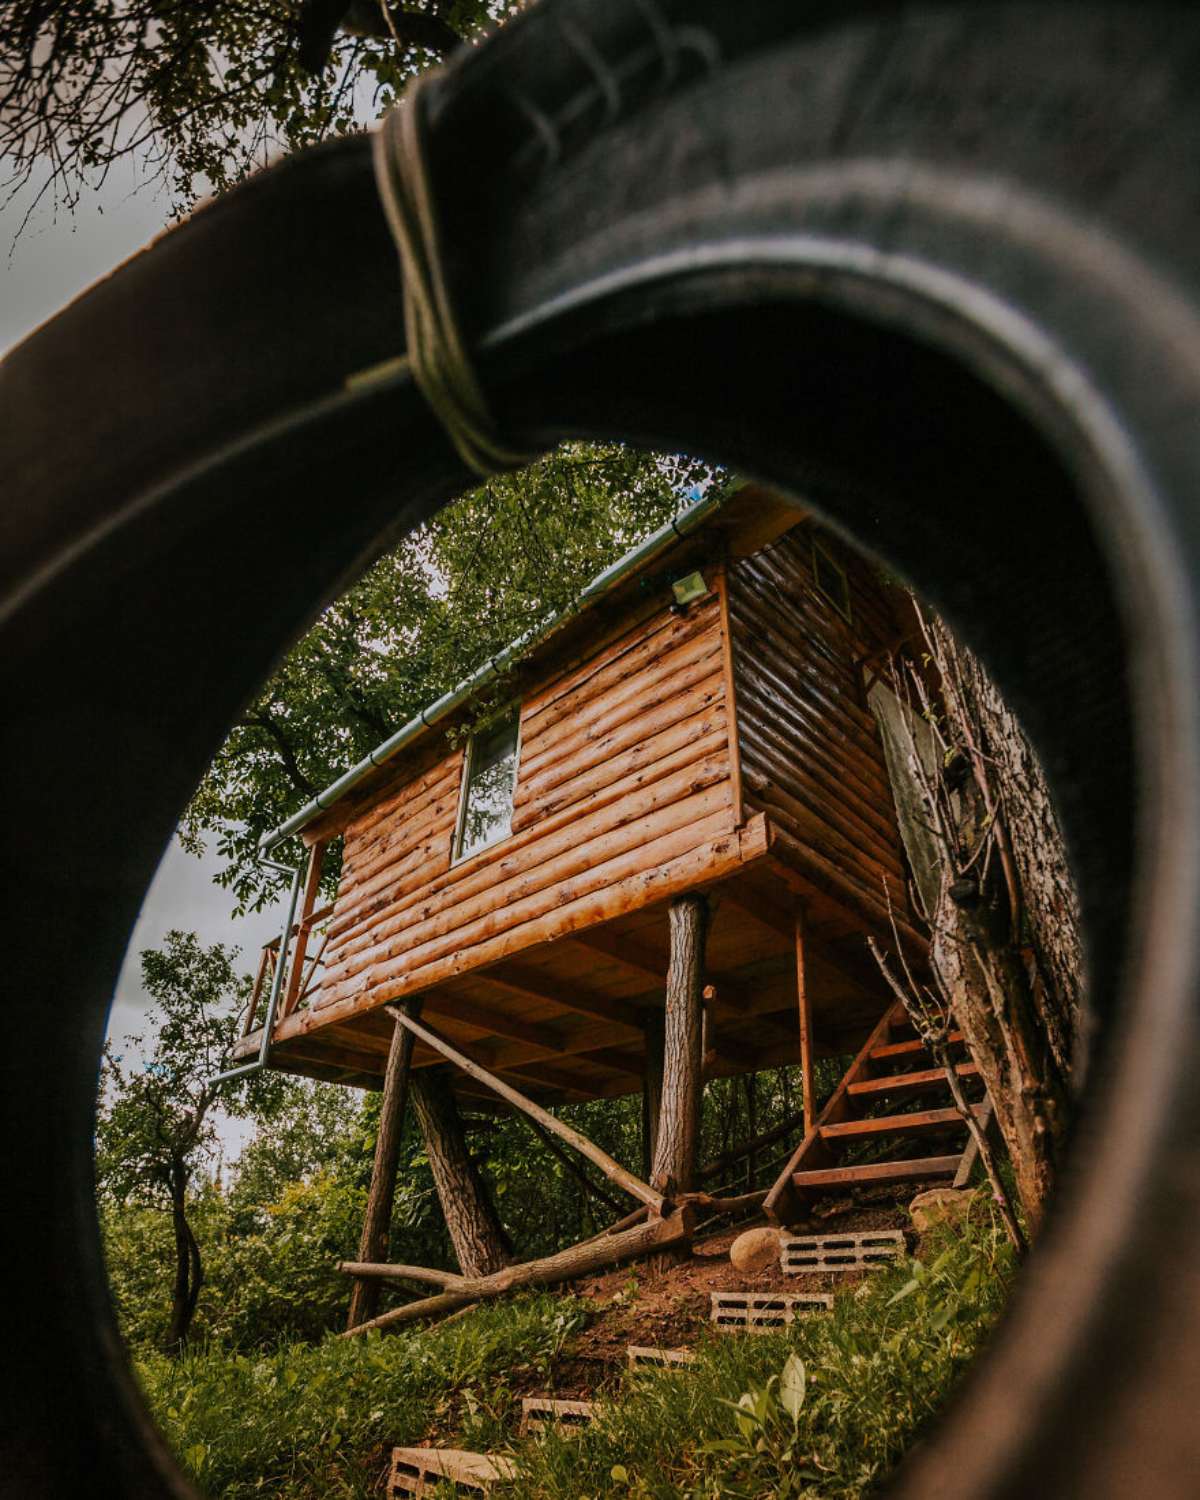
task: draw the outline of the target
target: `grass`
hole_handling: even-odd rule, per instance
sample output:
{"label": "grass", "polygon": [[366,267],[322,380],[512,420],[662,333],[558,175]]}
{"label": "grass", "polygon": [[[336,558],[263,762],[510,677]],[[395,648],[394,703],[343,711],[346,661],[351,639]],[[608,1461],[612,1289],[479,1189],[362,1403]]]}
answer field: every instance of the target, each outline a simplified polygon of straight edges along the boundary
{"label": "grass", "polygon": [[653,1372],[625,1377],[622,1396],[579,1436],[551,1437],[516,1451],[524,1473],[510,1492],[535,1500],[577,1500],[619,1496],[634,1500],[699,1500],[703,1497],[826,1497],[846,1500],[866,1494],[887,1474],[942,1406],[958,1377],[980,1348],[1006,1300],[1013,1269],[1010,1251],[995,1225],[983,1222],[960,1233],[946,1227],[930,1239],[926,1263],[906,1261],[837,1299],[833,1315],[803,1320],[786,1333],[737,1338],[718,1335],[699,1348],[700,1362],[686,1372]]}
{"label": "grass", "polygon": [[389,1445],[416,1443],[435,1424],[448,1430],[472,1430],[484,1442],[496,1439],[509,1414],[506,1381],[528,1371],[547,1371],[585,1315],[575,1300],[544,1294],[480,1308],[467,1319],[428,1331],[354,1340],[327,1338],[318,1345],[295,1344],[265,1356],[231,1354],[218,1348],[199,1349],[178,1360],[148,1354],[135,1362],[151,1411],[186,1470],[208,1494],[230,1500],[268,1496],[292,1499],[378,1497]]}
{"label": "grass", "polygon": [[363,1341],[327,1341],[256,1359],[203,1350],[176,1363],[154,1357],[139,1366],[148,1396],[165,1433],[197,1481],[215,1496],[355,1497],[379,1494],[388,1443],[415,1443],[434,1427],[447,1445],[510,1453],[519,1461],[520,1477],[500,1493],[530,1500],[703,1500],[716,1496],[850,1500],[872,1490],[941,1408],[960,1374],[984,1342],[1006,1299],[1014,1266],[997,1226],[985,1220],[927,1237],[922,1261],[905,1261],[838,1298],[833,1314],[801,1321],[784,1334],[748,1337],[714,1336],[698,1345],[698,1364],[683,1371],[626,1372],[595,1423],[578,1433],[514,1440],[516,1401],[509,1385],[536,1370],[544,1380],[587,1316],[580,1302],[546,1293],[483,1307],[449,1327]]}

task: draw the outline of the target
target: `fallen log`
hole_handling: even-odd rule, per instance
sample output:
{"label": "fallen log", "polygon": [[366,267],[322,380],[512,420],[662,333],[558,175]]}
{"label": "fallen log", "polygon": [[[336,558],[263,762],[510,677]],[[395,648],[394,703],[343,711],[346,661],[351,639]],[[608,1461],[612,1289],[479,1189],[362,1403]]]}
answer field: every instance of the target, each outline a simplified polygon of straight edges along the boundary
{"label": "fallen log", "polygon": [[[466,1303],[493,1298],[523,1288],[560,1284],[643,1255],[653,1254],[669,1246],[690,1242],[693,1223],[693,1211],[684,1208],[663,1219],[654,1219],[626,1231],[572,1247],[543,1259],[509,1267],[483,1278],[455,1278],[443,1272],[423,1271],[425,1277],[454,1283],[453,1289],[395,1308],[338,1336],[349,1337],[375,1329],[385,1329],[449,1312]],[[349,1274],[364,1276],[392,1269],[347,1263],[343,1268],[353,1267]],[[397,1268],[409,1272],[423,1268]]]}
{"label": "fallen log", "polygon": [[468,1279],[452,1272],[423,1267],[377,1262],[342,1261],[337,1264],[337,1272],[360,1279],[377,1279],[402,1280],[437,1286],[442,1289],[462,1289],[471,1284]]}

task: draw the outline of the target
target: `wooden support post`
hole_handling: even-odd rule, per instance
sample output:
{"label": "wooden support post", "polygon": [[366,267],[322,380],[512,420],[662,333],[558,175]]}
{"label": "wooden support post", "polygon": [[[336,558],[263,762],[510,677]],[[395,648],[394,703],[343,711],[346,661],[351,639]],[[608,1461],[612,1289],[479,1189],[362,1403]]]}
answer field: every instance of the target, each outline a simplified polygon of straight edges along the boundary
{"label": "wooden support post", "polygon": [[642,1104],[642,1146],[643,1176],[649,1180],[652,1172],[657,1143],[662,1099],[663,1075],[663,1014],[655,1009],[647,1014],[644,1035],[644,1074]]}
{"label": "wooden support post", "polygon": [[800,1045],[800,1061],[802,1078],[804,1131],[806,1135],[812,1129],[816,1116],[813,1069],[813,1041],[811,1009],[806,979],[805,912],[803,904],[797,903],[794,916],[794,936]]}
{"label": "wooden support post", "polygon": [[[415,1042],[414,1036],[397,1023],[394,1029],[387,1061],[370,1188],[359,1248],[359,1261],[376,1262],[386,1260],[389,1247],[389,1233],[412,1054]],[[354,1328],[378,1315],[379,1288],[377,1283],[359,1279],[352,1288],[347,1327]],[[419,1012],[421,1002],[415,1001],[405,1008],[412,1013]]]}
{"label": "wooden support post", "polygon": [[702,990],[708,911],[706,899],[691,893],[674,899],[669,910],[670,948],[664,1018],[664,1063],[662,1101],[651,1185],[668,1196],[692,1190],[696,1182],[702,1083]]}
{"label": "wooden support post", "polygon": [[491,1089],[597,1165],[606,1177],[657,1212],[663,1208],[663,1196],[629,1172],[594,1143],[464,1054],[433,1030],[414,1020],[396,1007],[386,1006],[387,1011],[416,1035],[471,1077]]}
{"label": "wooden support post", "polygon": [[281,1019],[291,1014],[296,1008],[302,992],[305,960],[316,900],[319,891],[322,868],[327,841],[317,841],[311,849],[302,902],[297,925],[286,989],[279,1015]]}

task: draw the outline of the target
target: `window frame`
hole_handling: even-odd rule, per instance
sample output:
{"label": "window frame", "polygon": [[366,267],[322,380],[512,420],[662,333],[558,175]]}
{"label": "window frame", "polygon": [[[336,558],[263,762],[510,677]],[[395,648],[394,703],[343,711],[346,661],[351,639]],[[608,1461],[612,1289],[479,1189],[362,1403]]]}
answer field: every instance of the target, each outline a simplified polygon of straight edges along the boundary
{"label": "window frame", "polygon": [[[811,537],[812,554],[812,569],[814,589],[827,601],[848,624],[852,624],[851,594],[849,580],[846,570],[819,539],[815,536]],[[821,583],[821,564],[834,571],[840,581],[842,598],[835,598]]]}
{"label": "window frame", "polygon": [[[512,836],[511,823],[506,833],[500,834],[466,853],[462,849],[477,746],[480,739],[491,731],[486,728],[471,732],[463,755],[458,808],[452,837],[450,867],[461,864],[490,849]],[[523,724],[520,700],[514,700],[505,711],[515,717],[516,728],[510,813],[515,806],[515,796],[519,773],[523,733]],[[499,715],[492,726],[500,721]]]}

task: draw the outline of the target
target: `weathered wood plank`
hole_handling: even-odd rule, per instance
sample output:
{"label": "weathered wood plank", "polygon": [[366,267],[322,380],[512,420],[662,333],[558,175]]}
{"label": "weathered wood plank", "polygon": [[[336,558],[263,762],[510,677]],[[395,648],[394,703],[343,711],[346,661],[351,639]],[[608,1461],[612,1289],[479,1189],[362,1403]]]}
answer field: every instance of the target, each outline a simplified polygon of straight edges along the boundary
{"label": "weathered wood plank", "polygon": [[[327,969],[327,984],[332,985],[352,966],[354,956],[369,950],[396,954],[431,937],[462,929],[484,912],[501,910],[533,893],[587,869],[594,862],[626,849],[654,833],[698,818],[729,800],[729,791],[718,785],[728,781],[728,757],[723,745],[705,759],[628,789],[627,793],[586,816],[562,820],[565,825],[536,839],[528,839],[499,862],[472,876],[442,885],[433,893],[422,887],[414,898],[397,904],[357,936],[345,935]],[[699,795],[715,789],[707,798]]]}
{"label": "weathered wood plank", "polygon": [[[495,963],[535,943],[553,941],[692,887],[719,881],[748,863],[764,858],[768,851],[768,826],[761,816],[752,817],[741,830],[716,831],[729,817],[728,811],[708,821],[647,849],[645,865],[597,890],[468,948],[457,949],[422,966],[406,970],[403,966],[385,982],[352,986],[347,993],[287,1019],[276,1033],[279,1039],[305,1034],[330,1022],[341,1021],[391,1000],[423,991],[464,973]],[[691,838],[699,841],[686,848]]]}
{"label": "weathered wood plank", "polygon": [[468,947],[611,886],[655,863],[655,851],[668,860],[731,825],[728,784],[723,781],[660,809],[640,823],[602,835],[530,876],[515,879],[501,898],[480,897],[455,914],[454,920],[436,918],[404,933],[403,941],[385,941],[337,967],[330,965],[317,1007],[343,995],[346,984],[395,978],[403,972]]}

